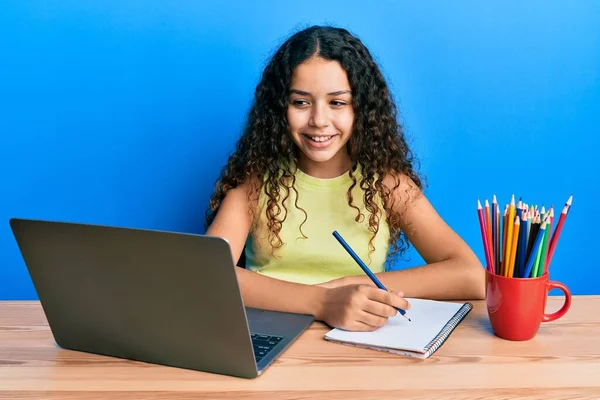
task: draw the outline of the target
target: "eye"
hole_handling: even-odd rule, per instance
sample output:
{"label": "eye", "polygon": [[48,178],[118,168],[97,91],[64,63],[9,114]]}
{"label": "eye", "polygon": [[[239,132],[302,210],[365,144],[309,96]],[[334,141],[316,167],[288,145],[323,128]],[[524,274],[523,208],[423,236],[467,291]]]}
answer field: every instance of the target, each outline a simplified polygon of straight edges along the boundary
{"label": "eye", "polygon": [[296,99],[292,100],[292,105],[296,106],[297,107],[303,107],[308,105],[309,103],[307,101],[299,99]]}
{"label": "eye", "polygon": [[338,108],[342,107],[346,105],[346,102],[341,101],[337,100],[334,100],[330,102],[331,105],[337,108]]}

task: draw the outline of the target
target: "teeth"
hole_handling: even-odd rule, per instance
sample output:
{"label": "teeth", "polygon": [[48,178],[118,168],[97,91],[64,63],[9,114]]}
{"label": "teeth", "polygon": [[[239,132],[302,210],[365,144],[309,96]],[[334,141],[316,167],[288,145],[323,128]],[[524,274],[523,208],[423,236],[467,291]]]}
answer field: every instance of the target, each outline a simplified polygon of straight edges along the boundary
{"label": "teeth", "polygon": [[328,140],[332,138],[334,136],[307,136],[312,140],[318,142],[323,142]]}

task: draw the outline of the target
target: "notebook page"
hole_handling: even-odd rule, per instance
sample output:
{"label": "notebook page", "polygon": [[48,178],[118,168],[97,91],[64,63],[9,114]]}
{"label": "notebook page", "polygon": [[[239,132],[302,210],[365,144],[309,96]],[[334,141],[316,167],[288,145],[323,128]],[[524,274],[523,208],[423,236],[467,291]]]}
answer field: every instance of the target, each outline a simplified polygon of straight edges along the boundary
{"label": "notebook page", "polygon": [[425,352],[425,347],[443,328],[453,316],[457,313],[464,303],[454,303],[420,299],[407,299],[412,306],[407,313],[412,322],[407,321],[400,313],[388,319],[388,323],[375,331],[371,332],[354,332],[334,329],[326,334],[327,338],[351,343],[421,352]]}

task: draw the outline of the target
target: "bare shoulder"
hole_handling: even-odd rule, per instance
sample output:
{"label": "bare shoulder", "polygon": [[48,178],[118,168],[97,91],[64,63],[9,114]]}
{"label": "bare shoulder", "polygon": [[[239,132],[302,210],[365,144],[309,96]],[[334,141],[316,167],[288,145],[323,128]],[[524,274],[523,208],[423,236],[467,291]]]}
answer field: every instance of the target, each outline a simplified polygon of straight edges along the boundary
{"label": "bare shoulder", "polygon": [[254,181],[249,181],[228,190],[211,225],[207,231],[207,235],[219,236],[228,240],[230,244],[232,253],[234,260],[238,260],[244,246],[244,244],[252,226],[253,210],[255,210],[258,203],[258,194],[259,188]]}
{"label": "bare shoulder", "polygon": [[230,203],[236,203],[236,205],[242,205],[244,204],[249,207],[255,207],[258,203],[258,196],[260,189],[260,187],[257,180],[250,180],[252,181],[247,181],[228,191],[223,202],[225,205],[225,202]]}
{"label": "bare shoulder", "polygon": [[427,263],[431,263],[448,259],[454,255],[461,253],[460,257],[470,258],[469,249],[462,240],[448,225],[438,213],[418,185],[408,176],[403,173],[396,176],[391,176],[386,183],[393,192],[395,202],[393,206],[394,210],[402,216],[399,221],[401,229]]}
{"label": "bare shoulder", "polygon": [[416,182],[407,175],[403,173],[395,173],[393,174],[387,174],[384,178],[383,183],[390,191],[393,197],[395,211],[401,213],[425,198],[423,192]]}

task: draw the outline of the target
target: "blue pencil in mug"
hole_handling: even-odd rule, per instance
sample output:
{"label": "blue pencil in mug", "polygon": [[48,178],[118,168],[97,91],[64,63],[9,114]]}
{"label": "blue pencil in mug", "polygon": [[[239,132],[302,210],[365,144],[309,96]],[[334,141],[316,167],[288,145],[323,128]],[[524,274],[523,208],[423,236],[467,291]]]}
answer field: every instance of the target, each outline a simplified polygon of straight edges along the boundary
{"label": "blue pencil in mug", "polygon": [[[387,289],[378,279],[367,266],[358,256],[353,250],[346,242],[336,230],[332,234],[350,255],[361,268],[373,282],[377,287],[383,290],[388,291]],[[406,311],[399,308],[395,308],[409,321],[411,321],[409,317],[406,315]]]}

